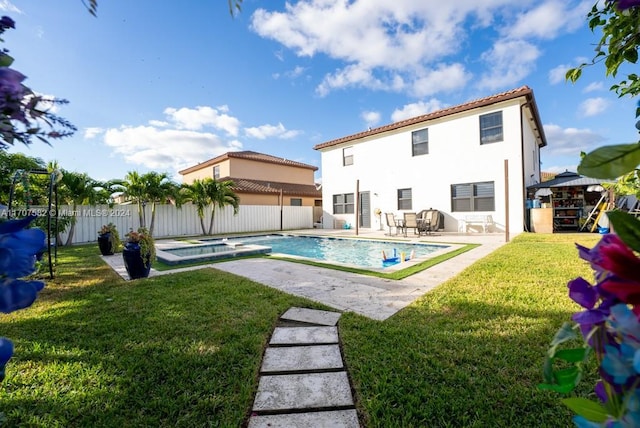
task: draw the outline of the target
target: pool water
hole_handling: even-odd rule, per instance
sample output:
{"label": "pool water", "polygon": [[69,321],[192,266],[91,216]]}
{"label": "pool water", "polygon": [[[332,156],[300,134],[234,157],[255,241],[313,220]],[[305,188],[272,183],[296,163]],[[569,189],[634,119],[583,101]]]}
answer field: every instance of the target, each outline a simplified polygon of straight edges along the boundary
{"label": "pool water", "polygon": [[406,260],[413,253],[413,257],[424,257],[434,252],[449,247],[445,245],[423,244],[413,244],[384,241],[373,241],[358,239],[347,239],[320,237],[304,236],[264,235],[258,236],[234,238],[226,240],[215,240],[216,244],[240,242],[246,244],[252,244],[271,247],[273,253],[277,253],[308,258],[323,262],[332,262],[358,266],[365,268],[379,268],[388,266],[394,263],[383,263],[383,253],[387,258],[400,257],[404,253]]}

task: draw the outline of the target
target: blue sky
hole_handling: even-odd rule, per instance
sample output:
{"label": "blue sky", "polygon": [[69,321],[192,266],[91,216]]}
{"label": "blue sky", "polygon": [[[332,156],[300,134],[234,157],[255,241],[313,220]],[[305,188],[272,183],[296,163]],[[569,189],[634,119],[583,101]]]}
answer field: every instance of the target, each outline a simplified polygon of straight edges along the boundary
{"label": "blue sky", "polygon": [[308,0],[284,2],[279,0],[244,0],[242,13],[232,19],[224,0],[175,1],[139,0],[100,0],[97,19],[88,13],[80,0],[54,1],[0,0],[0,12],[15,19],[17,28],[4,34],[5,46],[16,60],[13,67],[29,77],[25,83],[36,91],[71,101],[56,112],[79,127],[74,137],[52,142],[51,147],[38,142],[29,147],[15,146],[11,151],[56,161],[65,169],[87,173],[95,179],[123,178],[128,171],[165,171],[180,181],[177,171],[229,151],[252,150],[320,166],[320,154],[313,145],[524,85],[533,88],[549,145],[542,150],[542,171],[576,170],[580,152],[602,145],[637,141],[634,99],[619,99],[607,89],[615,82],[604,78],[604,66],[600,64],[586,70],[577,85],[564,82],[564,71],[592,58],[598,37],[587,28],[586,15],[593,1],[431,0]]}

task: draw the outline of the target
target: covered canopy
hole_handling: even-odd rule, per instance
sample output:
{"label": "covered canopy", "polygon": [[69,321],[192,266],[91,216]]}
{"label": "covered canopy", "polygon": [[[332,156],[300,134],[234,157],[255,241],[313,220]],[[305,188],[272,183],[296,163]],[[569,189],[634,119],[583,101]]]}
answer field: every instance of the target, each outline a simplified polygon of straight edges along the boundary
{"label": "covered canopy", "polygon": [[603,180],[592,178],[584,177],[574,172],[565,171],[563,173],[556,175],[553,179],[529,186],[528,189],[533,191],[544,188],[552,188],[574,186],[581,186],[600,185]]}

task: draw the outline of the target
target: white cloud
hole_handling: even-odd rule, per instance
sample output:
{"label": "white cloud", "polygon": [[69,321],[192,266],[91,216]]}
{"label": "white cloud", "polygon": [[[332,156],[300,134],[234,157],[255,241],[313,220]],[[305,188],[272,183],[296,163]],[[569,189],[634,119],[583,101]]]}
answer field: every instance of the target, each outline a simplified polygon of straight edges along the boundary
{"label": "white cloud", "polygon": [[588,152],[592,150],[598,145],[604,141],[604,137],[589,129],[567,128],[563,128],[555,124],[546,124],[543,126],[548,145],[543,149],[543,153],[556,156],[561,156],[565,155],[578,157],[581,151]]}
{"label": "white cloud", "polygon": [[[251,17],[251,29],[262,37],[274,40],[300,57],[325,56],[338,62],[338,66],[324,75],[315,91],[322,97],[337,89],[360,88],[408,93],[414,96],[423,96],[459,89],[470,81],[470,73],[466,71],[468,64],[478,65],[477,59],[471,56],[457,57],[467,52],[473,52],[477,33],[488,29],[498,32],[500,37],[491,50],[483,55],[485,70],[481,83],[484,88],[494,88],[512,85],[533,71],[541,52],[529,39],[550,39],[574,30],[584,24],[588,0],[572,1],[548,0],[540,3],[497,0],[443,2],[439,0],[403,1],[394,3],[378,0],[331,1],[327,0],[300,0],[286,3],[283,11],[270,11],[263,8],[257,9]],[[453,72],[451,79],[441,79],[434,85],[444,72]]]}
{"label": "white cloud", "polygon": [[380,122],[381,116],[380,112],[374,111],[365,111],[361,113],[361,117],[369,128],[375,126]]}
{"label": "white cloud", "polygon": [[585,93],[593,92],[597,91],[600,91],[604,89],[604,84],[601,82],[592,82],[582,91]]}
{"label": "white cloud", "polygon": [[572,67],[569,65],[559,65],[549,71],[549,82],[554,85],[565,81],[566,72]]}
{"label": "white cloud", "polygon": [[427,101],[422,101],[405,105],[401,109],[397,109],[392,113],[391,118],[393,122],[396,122],[426,114],[439,110],[443,108],[443,104],[437,99],[434,98]]}
{"label": "white cloud", "polygon": [[166,127],[170,126],[169,122],[165,121],[162,121],[153,119],[154,120],[149,120],[149,125],[156,127]]}
{"label": "white cloud", "polygon": [[101,134],[104,132],[104,129],[97,127],[87,127],[86,129],[85,127],[84,138],[87,139],[92,139]]}
{"label": "white cloud", "polygon": [[316,88],[316,92],[321,96],[326,96],[331,90],[353,86],[360,87],[366,87],[372,89],[388,89],[388,86],[381,81],[375,78],[371,70],[357,65],[350,65],[332,74],[327,74],[321,84]]}
{"label": "white cloud", "polygon": [[605,111],[609,105],[609,101],[601,97],[597,97],[593,98],[589,98],[582,102],[578,108],[579,114],[586,117],[594,116],[599,114]]}
{"label": "white cloud", "polygon": [[294,78],[298,77],[304,73],[305,69],[305,68],[301,66],[297,66],[292,70],[291,70],[286,73],[285,73],[288,77],[293,78]]}
{"label": "white cloud", "polygon": [[225,141],[215,134],[188,130],[160,129],[150,126],[124,127],[107,129],[104,136],[104,143],[113,148],[115,152],[122,155],[127,162],[147,167],[156,170],[166,170],[171,169],[176,171],[195,164],[209,158],[240,148],[242,144],[236,141]]}
{"label": "white cloud", "polygon": [[525,41],[519,40],[500,40],[494,44],[491,50],[484,52],[481,57],[483,61],[487,64],[487,71],[480,80],[479,87],[494,90],[494,89],[513,86],[535,69],[535,61],[540,57],[540,52],[537,47]]}
{"label": "white cloud", "polygon": [[419,97],[427,96],[435,94],[439,92],[447,92],[464,87],[472,76],[465,70],[463,65],[459,64],[452,64],[450,65],[440,65],[432,70],[428,70],[422,75],[418,77],[413,81],[412,90],[412,94]]}
{"label": "white cloud", "polygon": [[271,125],[267,124],[256,127],[245,128],[244,130],[246,135],[249,137],[263,140],[269,138],[290,139],[295,137],[302,132],[295,130],[287,130],[282,123],[278,123],[278,125]]}
{"label": "white cloud", "polygon": [[175,123],[178,128],[190,130],[199,130],[205,127],[211,127],[215,129],[222,130],[233,136],[237,136],[240,124],[240,121],[236,118],[225,114],[229,111],[227,106],[222,106],[217,108],[213,108],[208,106],[198,106],[194,109],[188,108],[182,108],[178,109],[169,107],[164,112],[171,121]]}
{"label": "white cloud", "polygon": [[1,0],[0,3],[0,10],[13,13],[22,14],[23,12],[9,0]]}
{"label": "white cloud", "polygon": [[537,5],[537,7],[526,11],[519,14],[515,22],[512,26],[504,29],[509,38],[519,39],[533,37],[544,39],[553,39],[560,33],[564,31],[571,31],[575,30],[584,24],[585,17],[592,5],[592,1],[583,1],[577,5],[566,1],[550,0]]}

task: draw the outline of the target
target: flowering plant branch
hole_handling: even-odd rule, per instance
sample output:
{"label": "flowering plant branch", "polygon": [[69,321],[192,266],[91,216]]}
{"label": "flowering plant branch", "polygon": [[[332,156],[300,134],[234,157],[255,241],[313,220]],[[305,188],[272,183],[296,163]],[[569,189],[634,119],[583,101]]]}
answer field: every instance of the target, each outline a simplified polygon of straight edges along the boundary
{"label": "flowering plant branch", "polygon": [[[578,427],[640,427],[640,256],[640,220],[626,212],[612,211],[607,214],[615,234],[606,234],[595,247],[590,249],[577,245],[579,257],[589,262],[594,272],[593,283],[583,278],[576,278],[568,283],[569,297],[583,309],[572,316],[572,323],[565,323],[552,340],[544,366],[544,382],[539,388],[564,393],[573,392],[581,379],[588,360],[594,355],[598,368],[599,379],[594,388],[597,401],[579,397],[566,398],[561,401],[575,413],[574,422]],[[636,63],[640,36],[637,24],[640,13],[640,0],[607,0],[600,11],[597,4],[589,15],[591,28],[603,26],[603,36],[596,58],[606,56],[607,74],[615,75],[618,67],[624,61]],[[591,177],[618,179],[619,187],[638,195],[638,166],[640,162],[640,143],[601,147],[583,156],[577,172]],[[640,82],[634,74],[613,88],[620,96],[640,94]],[[580,77],[581,67],[567,73],[567,79],[575,81]],[[581,338],[580,346],[566,347]],[[607,42],[608,54],[600,50]],[[636,120],[640,115],[640,102],[636,111]],[[640,120],[635,127],[640,130]]]}
{"label": "flowering plant branch", "polygon": [[[11,146],[17,141],[27,145],[31,143],[34,137],[48,144],[48,139],[57,139],[71,136],[78,129],[69,122],[51,112],[53,107],[68,103],[65,100],[42,96],[37,94],[23,83],[26,76],[10,67],[14,61],[6,49],[1,49],[0,54],[0,150],[5,150]],[[15,21],[4,15],[0,20],[0,35],[10,28],[15,28]]]}
{"label": "flowering plant branch", "polygon": [[[17,220],[11,220],[0,223],[0,312],[8,313],[29,307],[35,300],[39,291],[43,289],[45,283],[41,281],[18,279],[35,273],[36,267],[36,259],[41,256],[46,247],[45,242],[45,235],[42,230],[33,228],[27,230],[27,226],[37,217],[32,216]],[[13,344],[8,338],[0,338],[0,382],[5,378],[5,367],[13,353]]]}

